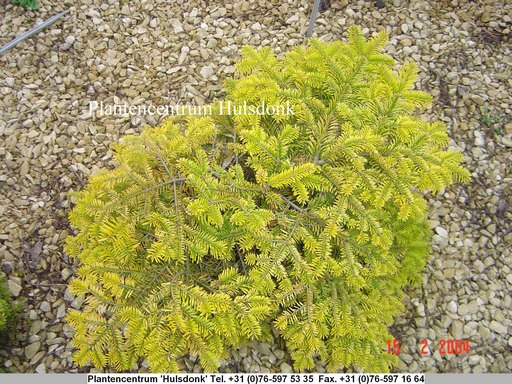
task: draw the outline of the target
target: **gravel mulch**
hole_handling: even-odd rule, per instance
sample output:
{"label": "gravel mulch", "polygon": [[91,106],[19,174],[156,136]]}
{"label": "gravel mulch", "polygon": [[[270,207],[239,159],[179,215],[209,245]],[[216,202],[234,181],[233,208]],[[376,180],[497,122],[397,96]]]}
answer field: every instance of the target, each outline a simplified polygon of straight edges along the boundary
{"label": "gravel mulch", "polygon": [[[0,10],[0,46],[39,22],[68,8],[70,12],[65,18],[0,57],[0,265],[13,296],[25,303],[21,328],[10,348],[0,350],[0,366],[14,372],[78,372],[72,361],[69,341],[73,331],[62,320],[68,310],[83,304],[65,288],[75,268],[62,250],[63,240],[70,231],[66,216],[71,204],[67,192],[82,187],[90,173],[111,163],[110,145],[124,134],[139,132],[144,125],[157,125],[158,117],[135,117],[91,116],[88,111],[90,101],[137,104],[203,103],[221,95],[222,80],[231,76],[242,45],[270,46],[280,54],[303,42],[312,1],[287,0],[199,1],[42,0],[40,10],[28,12],[7,3]],[[315,35],[329,41],[345,36],[349,25],[362,25],[366,36],[384,28],[391,37],[386,51],[400,62],[417,61],[422,75],[418,87],[436,96],[429,118],[447,122],[453,146],[462,149],[474,179],[468,184],[455,186],[430,199],[430,223],[433,230],[432,256],[422,286],[409,291],[406,313],[397,317],[392,332],[402,345],[400,372],[512,372],[512,254],[512,188],[512,119],[511,70],[512,4],[509,0],[387,0],[383,2],[338,0],[318,18]],[[259,343],[234,351],[222,370],[242,372],[291,372],[291,364],[282,344],[271,345]],[[440,354],[441,339],[465,339],[471,342],[471,352],[460,356]],[[187,358],[181,363],[187,371],[198,371],[197,360]],[[421,355],[422,339],[429,339],[429,354]],[[320,362],[316,370],[324,371]]]}

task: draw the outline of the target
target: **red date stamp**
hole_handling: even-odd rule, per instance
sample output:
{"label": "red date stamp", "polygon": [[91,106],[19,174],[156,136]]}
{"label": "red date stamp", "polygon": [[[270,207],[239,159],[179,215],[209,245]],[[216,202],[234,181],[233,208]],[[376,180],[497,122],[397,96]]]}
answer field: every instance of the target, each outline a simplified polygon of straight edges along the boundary
{"label": "red date stamp", "polygon": [[[440,339],[438,342],[438,349],[440,355],[456,355],[469,354],[471,349],[470,342],[469,340],[457,339]],[[421,342],[422,345],[420,353],[424,355],[429,355],[430,353],[429,347],[430,341],[424,338]]]}
{"label": "red date stamp", "polygon": [[387,340],[387,353],[390,354],[398,355],[400,352],[400,340],[398,339],[395,339],[391,340]]}
{"label": "red date stamp", "polygon": [[[422,339],[420,349],[420,354],[425,355],[429,355],[433,352],[429,348],[429,346],[437,349],[440,355],[456,355],[469,354],[471,350],[470,340],[456,339],[440,339],[435,345],[426,339]],[[399,355],[401,350],[400,345],[400,339],[394,339],[392,340],[387,340],[387,353],[390,354]]]}

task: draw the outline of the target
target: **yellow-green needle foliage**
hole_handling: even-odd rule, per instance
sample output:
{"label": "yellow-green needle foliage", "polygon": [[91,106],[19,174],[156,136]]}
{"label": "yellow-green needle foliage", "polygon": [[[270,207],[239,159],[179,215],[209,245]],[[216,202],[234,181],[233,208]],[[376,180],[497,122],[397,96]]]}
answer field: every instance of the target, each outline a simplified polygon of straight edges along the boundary
{"label": "yellow-green needle foliage", "polygon": [[279,61],[270,49],[245,49],[237,68],[242,78],[226,82],[226,99],[235,104],[291,104],[294,115],[220,115],[217,103],[211,116],[173,118],[157,128],[145,128],[139,136],[127,136],[115,148],[118,167],[91,175],[87,189],[76,194],[77,204],[69,217],[79,233],[67,239],[67,253],[79,259],[80,267],[70,289],[86,298],[82,311],[72,311],[67,318],[75,329],[76,362],[129,370],[139,358],[147,359],[152,371],[178,371],[177,359],[186,353],[197,354],[206,371],[214,371],[230,349],[254,339],[269,339],[272,326],[282,336],[298,370],[314,369],[314,357],[325,360],[330,371],[350,366],[369,371],[387,371],[395,360],[385,352],[392,317],[401,311],[404,286],[420,281],[420,272],[426,262],[429,237],[423,191],[437,192],[456,181],[468,180],[469,173],[459,165],[463,154],[446,149],[448,138],[444,124],[427,122],[411,114],[415,109],[428,107],[431,97],[412,88],[418,71],[410,62],[394,73],[394,60],[380,53],[387,40],[383,33],[366,42],[359,29],[352,28],[348,43],[312,41],[308,47],[298,47]]}

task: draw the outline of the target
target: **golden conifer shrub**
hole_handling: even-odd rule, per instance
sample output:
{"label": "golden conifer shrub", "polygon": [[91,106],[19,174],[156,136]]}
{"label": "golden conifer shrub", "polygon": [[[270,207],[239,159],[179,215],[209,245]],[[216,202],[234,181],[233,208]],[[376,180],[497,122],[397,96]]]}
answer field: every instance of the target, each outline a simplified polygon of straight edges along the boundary
{"label": "golden conifer shrub", "polygon": [[312,41],[308,47],[297,47],[279,61],[268,47],[257,50],[246,47],[237,68],[242,77],[227,81],[225,102],[292,106],[293,113],[266,115],[223,115],[218,102],[210,116],[178,116],[155,128],[145,128],[139,136],[126,136],[115,148],[117,167],[91,175],[87,188],[76,194],[76,205],[69,217],[79,232],[67,241],[66,252],[78,259],[80,267],[69,288],[77,295],[86,297],[82,310],[73,310],[66,318],[74,327],[75,360],[82,365],[92,362],[96,367],[111,366],[118,370],[132,369],[136,362],[146,358],[153,372],[179,371],[178,360],[185,354],[195,354],[206,371],[215,371],[229,350],[254,339],[270,339],[272,327],[282,337],[298,371],[314,369],[314,358],[325,360],[329,371],[355,368],[370,371],[387,371],[396,360],[385,351],[393,316],[402,310],[403,287],[420,281],[420,272],[426,263],[429,238],[424,191],[438,192],[454,182],[468,180],[469,174],[460,164],[464,155],[447,148],[448,138],[444,124],[424,121],[412,113],[429,105],[432,97],[413,88],[418,68],[410,62],[394,72],[395,61],[380,52],[388,39],[382,32],[367,42],[357,28],[350,29],[348,43]]}

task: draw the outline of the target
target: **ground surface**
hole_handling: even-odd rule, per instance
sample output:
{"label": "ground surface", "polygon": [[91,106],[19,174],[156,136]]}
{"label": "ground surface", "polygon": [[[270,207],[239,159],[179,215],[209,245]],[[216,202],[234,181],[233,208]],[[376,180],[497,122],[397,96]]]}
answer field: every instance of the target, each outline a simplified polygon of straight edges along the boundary
{"label": "ground surface", "polygon": [[[312,1],[191,1],[43,0],[40,10],[29,12],[7,4],[0,9],[0,45],[62,10],[72,10],[64,19],[0,57],[0,266],[8,278],[11,294],[24,302],[22,326],[11,348],[0,351],[0,365],[16,372],[66,372],[78,370],[72,363],[69,342],[71,331],[62,321],[69,307],[79,308],[82,303],[65,289],[75,267],[62,252],[63,240],[70,231],[66,218],[70,202],[67,192],[81,187],[91,172],[110,163],[109,146],[123,134],[138,132],[144,124],[156,124],[156,119],[92,117],[88,114],[89,101],[165,104],[171,102],[200,103],[220,95],[221,80],[232,75],[241,45],[272,46],[279,54],[302,42]],[[386,51],[400,62],[412,60],[418,63],[421,71],[420,87],[436,96],[431,115],[448,123],[453,146],[462,149],[474,178],[468,185],[457,185],[439,196],[430,198],[433,249],[423,286],[410,290],[406,313],[398,317],[392,331],[402,344],[400,371],[427,372],[512,372],[512,277],[511,264],[512,156],[511,31],[512,3],[508,0],[385,0],[385,8],[377,9],[373,2],[338,0],[319,19],[315,33],[327,41],[344,36],[349,25],[358,24],[369,34],[384,28],[392,36]],[[280,344],[273,345],[259,344],[235,352],[223,369],[235,371],[291,371],[290,362]],[[440,339],[470,339],[472,352],[464,356],[440,355]],[[421,339],[429,339],[431,355],[420,355]],[[190,370],[198,369],[194,360],[187,359],[182,363]]]}

